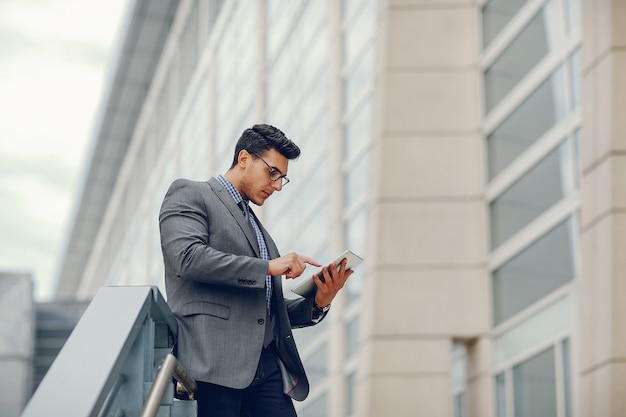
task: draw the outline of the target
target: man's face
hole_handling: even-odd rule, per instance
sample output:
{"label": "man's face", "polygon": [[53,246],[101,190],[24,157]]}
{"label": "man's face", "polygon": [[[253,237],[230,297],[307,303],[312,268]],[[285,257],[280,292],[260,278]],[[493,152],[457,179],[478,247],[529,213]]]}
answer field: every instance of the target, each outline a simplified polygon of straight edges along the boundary
{"label": "man's face", "polygon": [[250,154],[247,155],[246,167],[241,186],[242,196],[248,199],[258,206],[262,206],[267,199],[276,191],[282,191],[282,178],[275,181],[270,180],[270,172],[272,168],[277,170],[283,175],[287,175],[288,163],[288,159],[273,148],[260,155],[261,159]]}

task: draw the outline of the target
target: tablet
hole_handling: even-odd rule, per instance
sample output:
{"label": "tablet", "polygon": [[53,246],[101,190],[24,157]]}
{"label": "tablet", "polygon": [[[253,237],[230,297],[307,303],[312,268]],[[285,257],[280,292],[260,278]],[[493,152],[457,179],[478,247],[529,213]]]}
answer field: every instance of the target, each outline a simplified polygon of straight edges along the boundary
{"label": "tablet", "polygon": [[[301,296],[306,297],[315,294],[317,287],[312,277],[309,277],[303,281],[303,282],[291,289],[291,291]],[[346,269],[353,269],[357,266],[363,262],[363,259],[352,252],[347,250],[335,258],[334,263],[339,267],[340,262],[345,258],[347,261],[346,265]],[[323,282],[324,280],[321,268],[317,274]]]}

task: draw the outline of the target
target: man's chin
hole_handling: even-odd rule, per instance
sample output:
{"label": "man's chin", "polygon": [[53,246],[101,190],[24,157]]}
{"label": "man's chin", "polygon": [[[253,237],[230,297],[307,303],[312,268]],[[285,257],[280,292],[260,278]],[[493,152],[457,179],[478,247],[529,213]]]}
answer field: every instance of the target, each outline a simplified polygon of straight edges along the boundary
{"label": "man's chin", "polygon": [[265,202],[267,198],[263,198],[265,199],[259,199],[251,200],[253,204],[255,204],[257,206],[262,206]]}

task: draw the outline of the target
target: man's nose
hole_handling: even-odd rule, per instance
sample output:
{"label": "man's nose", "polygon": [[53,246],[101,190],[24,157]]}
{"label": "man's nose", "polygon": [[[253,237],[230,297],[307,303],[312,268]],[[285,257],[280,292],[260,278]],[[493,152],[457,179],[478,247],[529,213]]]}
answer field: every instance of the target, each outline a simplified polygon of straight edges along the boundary
{"label": "man's nose", "polygon": [[275,190],[280,191],[282,190],[282,179],[277,180],[279,181],[272,181],[272,186]]}

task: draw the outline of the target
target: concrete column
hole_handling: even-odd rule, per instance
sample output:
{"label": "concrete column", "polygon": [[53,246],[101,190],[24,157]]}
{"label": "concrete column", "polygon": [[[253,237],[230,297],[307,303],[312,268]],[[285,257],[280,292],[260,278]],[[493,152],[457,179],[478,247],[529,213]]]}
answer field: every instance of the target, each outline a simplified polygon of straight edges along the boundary
{"label": "concrete column", "polygon": [[626,405],[626,116],[626,2],[615,0],[584,0],[583,50],[583,123],[581,144],[582,164],[582,193],[581,224],[582,272],[580,294],[580,338],[578,415],[599,417],[623,415]]}
{"label": "concrete column", "polygon": [[[443,417],[452,415],[450,347],[454,339],[474,340],[488,331],[488,280],[486,274],[485,212],[482,143],[480,132],[480,75],[478,67],[476,6],[474,1],[433,0],[428,1],[390,0],[381,2],[378,46],[372,174],[373,184],[370,205],[370,244],[367,255],[367,269],[363,308],[362,349],[357,416],[405,416],[426,415]],[[485,380],[476,377],[471,393],[481,396]],[[490,416],[489,411],[477,405],[481,417]],[[483,349],[484,344],[477,344],[475,349]]]}

